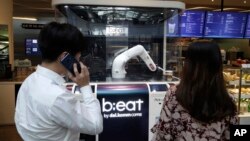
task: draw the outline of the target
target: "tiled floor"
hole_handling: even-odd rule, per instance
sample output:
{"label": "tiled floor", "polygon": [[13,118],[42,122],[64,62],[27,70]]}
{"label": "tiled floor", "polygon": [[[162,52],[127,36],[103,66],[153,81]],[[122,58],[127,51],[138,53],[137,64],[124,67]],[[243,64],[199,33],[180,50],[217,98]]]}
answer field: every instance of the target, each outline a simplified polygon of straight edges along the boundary
{"label": "tiled floor", "polygon": [[0,125],[0,141],[23,141],[17,132],[15,125]]}

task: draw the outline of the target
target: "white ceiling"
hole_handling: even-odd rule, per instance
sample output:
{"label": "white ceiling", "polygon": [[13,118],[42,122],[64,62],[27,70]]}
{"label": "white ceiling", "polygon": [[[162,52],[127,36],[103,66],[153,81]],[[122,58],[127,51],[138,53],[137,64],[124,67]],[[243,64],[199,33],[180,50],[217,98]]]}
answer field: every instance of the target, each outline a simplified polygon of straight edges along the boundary
{"label": "white ceiling", "polygon": [[[13,0],[14,5],[13,6],[13,16],[32,17],[53,17],[55,12],[54,11],[51,7],[51,0]],[[185,3],[186,3],[186,8],[201,7],[209,7],[215,9],[220,9],[221,7],[221,0],[176,0],[177,1],[181,1]],[[237,11],[250,10],[250,0],[224,0],[224,8],[238,8]],[[246,3],[243,2],[245,1]]]}

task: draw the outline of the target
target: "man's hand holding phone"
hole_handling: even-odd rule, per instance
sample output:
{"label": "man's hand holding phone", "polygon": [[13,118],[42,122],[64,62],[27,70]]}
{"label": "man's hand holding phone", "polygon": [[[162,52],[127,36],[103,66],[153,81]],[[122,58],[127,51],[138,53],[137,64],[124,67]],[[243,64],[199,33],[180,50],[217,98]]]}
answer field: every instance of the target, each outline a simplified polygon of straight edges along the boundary
{"label": "man's hand holding phone", "polygon": [[89,72],[87,67],[81,62],[79,62],[81,70],[80,73],[77,68],[77,64],[75,62],[73,66],[74,74],[76,75],[74,75],[71,73],[70,72],[69,78],[74,82],[80,87],[81,87],[85,86],[89,84]]}

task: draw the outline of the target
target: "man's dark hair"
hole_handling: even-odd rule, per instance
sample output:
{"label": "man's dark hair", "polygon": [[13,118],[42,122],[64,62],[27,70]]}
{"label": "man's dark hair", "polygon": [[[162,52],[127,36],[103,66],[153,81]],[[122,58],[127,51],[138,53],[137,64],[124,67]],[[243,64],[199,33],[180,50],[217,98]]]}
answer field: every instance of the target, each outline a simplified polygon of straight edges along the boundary
{"label": "man's dark hair", "polygon": [[54,22],[50,22],[52,23],[47,24],[40,32],[38,40],[38,44],[42,55],[42,60],[48,62],[52,62],[56,60],[61,53],[65,51],[71,54],[71,55],[75,55],[83,49],[85,45],[84,44],[84,39],[82,34],[78,29],[78,28],[72,25],[65,23],[59,24],[61,23]]}
{"label": "man's dark hair", "polygon": [[221,55],[219,47],[215,42],[205,41],[196,41],[189,46],[187,50],[187,54],[181,78],[181,81],[176,91],[177,101],[188,111],[191,116],[200,121],[208,123],[211,122],[219,121],[228,116],[234,116],[236,113],[236,106],[233,100],[229,95],[227,91],[225,86],[225,82],[223,76],[223,68]]}

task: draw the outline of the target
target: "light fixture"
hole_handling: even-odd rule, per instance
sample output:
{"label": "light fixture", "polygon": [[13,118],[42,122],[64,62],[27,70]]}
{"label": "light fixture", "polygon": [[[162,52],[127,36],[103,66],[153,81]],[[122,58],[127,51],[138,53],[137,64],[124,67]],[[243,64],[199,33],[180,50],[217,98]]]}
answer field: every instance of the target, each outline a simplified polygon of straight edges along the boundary
{"label": "light fixture", "polygon": [[194,7],[190,8],[187,8],[187,10],[191,10],[204,9],[213,10],[215,8],[207,7]]}
{"label": "light fixture", "polygon": [[214,2],[214,0],[210,0],[213,2]]}
{"label": "light fixture", "polygon": [[244,10],[242,11],[238,11],[241,12],[250,12],[250,10]]}
{"label": "light fixture", "polygon": [[1,43],[4,43],[8,44],[10,42],[8,41],[1,41]]}
{"label": "light fixture", "polygon": [[13,17],[13,19],[22,20],[36,21],[37,21],[37,18],[25,17]]}
{"label": "light fixture", "polygon": [[246,2],[248,1],[244,0],[244,4],[248,3]]}
{"label": "light fixture", "polygon": [[[225,8],[222,10],[227,11],[238,11],[245,10],[240,8],[235,8],[231,7],[233,8]],[[221,11],[221,9],[214,9],[216,10],[212,10],[215,11]]]}

